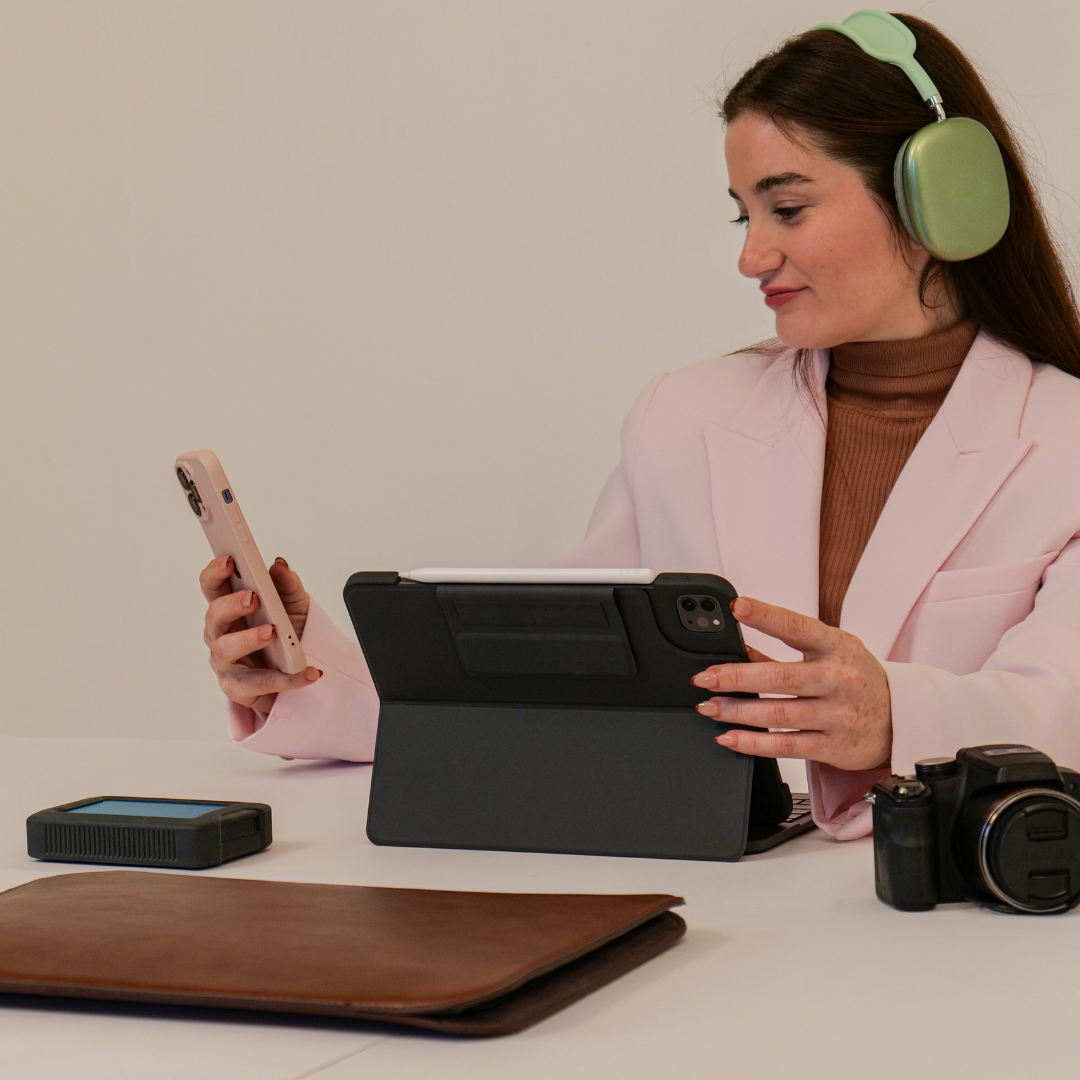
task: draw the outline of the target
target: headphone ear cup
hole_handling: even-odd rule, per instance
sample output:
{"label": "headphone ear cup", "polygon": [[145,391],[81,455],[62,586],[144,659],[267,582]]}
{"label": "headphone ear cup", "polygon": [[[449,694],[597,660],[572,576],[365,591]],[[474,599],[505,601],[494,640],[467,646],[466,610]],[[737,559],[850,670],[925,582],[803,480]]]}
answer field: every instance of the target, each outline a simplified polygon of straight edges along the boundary
{"label": "headphone ear cup", "polygon": [[1010,203],[1007,177],[999,148],[988,128],[969,118],[955,117],[925,126],[905,142],[894,164],[894,187],[901,216],[906,229],[931,255],[943,261],[960,261],[980,255],[994,246],[1004,236],[1009,220]]}
{"label": "headphone ear cup", "polygon": [[902,145],[894,161],[893,176],[894,192],[898,209],[902,223],[910,236],[918,242],[922,243],[913,225],[908,202],[908,196],[904,181],[904,165],[907,149],[911,141],[911,136]]}

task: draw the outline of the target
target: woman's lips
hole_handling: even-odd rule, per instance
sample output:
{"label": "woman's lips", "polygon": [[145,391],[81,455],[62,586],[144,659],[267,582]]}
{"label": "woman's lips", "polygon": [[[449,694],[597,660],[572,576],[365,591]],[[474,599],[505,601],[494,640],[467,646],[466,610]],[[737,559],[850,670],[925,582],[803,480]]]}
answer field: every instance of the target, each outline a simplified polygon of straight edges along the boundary
{"label": "woman's lips", "polygon": [[784,289],[766,290],[765,295],[765,304],[774,310],[792,300],[805,291],[805,287],[791,289]]}

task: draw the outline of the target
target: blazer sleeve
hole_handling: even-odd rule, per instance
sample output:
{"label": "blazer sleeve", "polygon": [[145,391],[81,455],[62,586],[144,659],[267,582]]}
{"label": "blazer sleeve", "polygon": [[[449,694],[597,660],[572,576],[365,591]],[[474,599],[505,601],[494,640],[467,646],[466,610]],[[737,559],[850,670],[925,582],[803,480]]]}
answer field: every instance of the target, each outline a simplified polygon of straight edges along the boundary
{"label": "blazer sleeve", "polygon": [[229,701],[226,709],[230,739],[252,750],[290,758],[331,759],[365,762],[373,759],[380,702],[360,646],[345,635],[313,600],[301,641],[308,663],[322,670],[323,676],[312,685],[278,694],[268,715]]}
{"label": "blazer sleeve", "polygon": [[[1074,537],[1045,571],[1031,614],[1004,634],[998,646],[978,671],[961,675],[923,664],[884,661],[891,692],[893,736],[891,771],[900,775],[912,775],[916,759],[954,755],[959,748],[994,743],[1027,744],[1049,755],[1057,764],[1080,770],[1080,537]],[[861,800],[869,786],[891,770],[854,774],[815,763],[809,771],[819,824],[841,840],[871,832],[870,806]]]}
{"label": "blazer sleeve", "polygon": [[622,458],[602,490],[593,511],[583,543],[569,554],[549,564],[561,568],[637,568],[641,566],[641,551],[633,493],[633,472],[638,440],[650,405],[658,388],[667,375],[661,374],[654,378],[642,392],[624,423],[622,431]]}

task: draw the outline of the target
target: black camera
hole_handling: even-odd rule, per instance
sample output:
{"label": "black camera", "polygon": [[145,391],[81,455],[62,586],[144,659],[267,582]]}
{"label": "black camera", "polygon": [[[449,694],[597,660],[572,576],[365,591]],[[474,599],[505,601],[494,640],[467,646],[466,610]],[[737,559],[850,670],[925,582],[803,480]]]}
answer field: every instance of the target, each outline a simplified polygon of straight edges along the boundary
{"label": "black camera", "polygon": [[1048,756],[1025,745],[997,744],[959,750],[955,759],[937,758],[916,762],[916,778],[893,776],[875,784],[868,798],[873,804],[876,893],[881,900],[903,911],[931,910],[938,903],[977,901],[1002,910],[1034,914],[1061,913],[1080,904],[1080,773],[1056,766]]}

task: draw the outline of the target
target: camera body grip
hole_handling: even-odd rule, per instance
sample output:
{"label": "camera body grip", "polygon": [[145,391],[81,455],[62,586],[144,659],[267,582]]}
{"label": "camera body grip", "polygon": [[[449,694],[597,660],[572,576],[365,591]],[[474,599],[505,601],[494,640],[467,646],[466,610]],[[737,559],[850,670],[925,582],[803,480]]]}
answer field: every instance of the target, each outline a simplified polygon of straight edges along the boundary
{"label": "camera body grip", "polygon": [[930,788],[919,781],[896,777],[891,777],[873,786],[874,845],[876,889],[878,898],[901,911],[925,911],[934,908],[939,898],[938,881],[938,832],[935,806]]}

